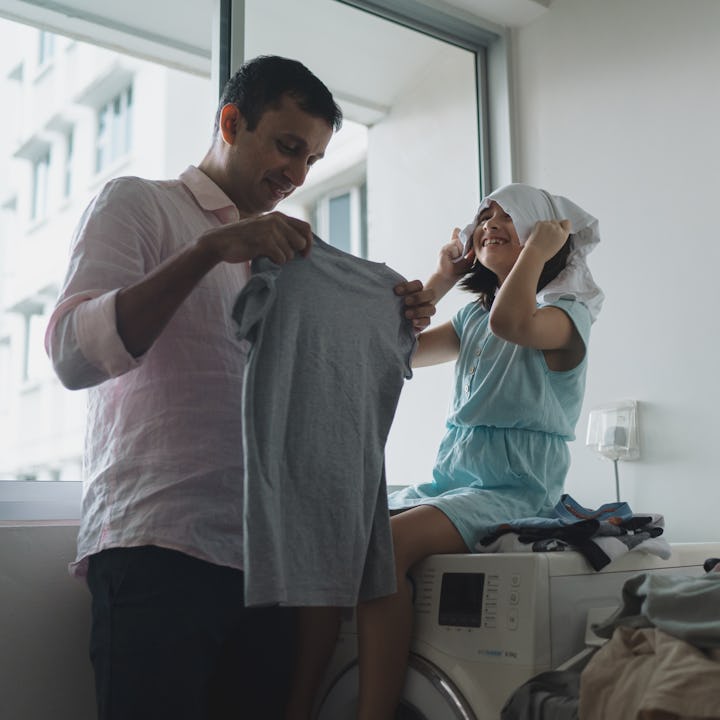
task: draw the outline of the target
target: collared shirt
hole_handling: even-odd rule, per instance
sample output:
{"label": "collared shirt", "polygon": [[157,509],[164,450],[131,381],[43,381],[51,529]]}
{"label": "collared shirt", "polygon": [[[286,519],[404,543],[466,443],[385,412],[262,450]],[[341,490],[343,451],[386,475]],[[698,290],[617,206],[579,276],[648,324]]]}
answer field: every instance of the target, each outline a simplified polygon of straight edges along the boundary
{"label": "collared shirt", "polygon": [[88,387],[83,504],[74,573],[84,574],[87,557],[105,548],[152,545],[178,550],[207,561],[241,569],[243,553],[243,464],[241,412],[243,371],[248,348],[236,336],[231,307],[250,274],[246,264],[218,264],[196,285],[149,350],[137,359],[127,352],[116,328],[115,303],[118,290],[137,282],[208,229],[239,220],[238,211],[228,197],[200,170],[191,166],[175,181],[155,181],[126,177],[109,182],[86,210],[75,233],[68,273],[47,330],[45,345],[60,379],[70,388]]}

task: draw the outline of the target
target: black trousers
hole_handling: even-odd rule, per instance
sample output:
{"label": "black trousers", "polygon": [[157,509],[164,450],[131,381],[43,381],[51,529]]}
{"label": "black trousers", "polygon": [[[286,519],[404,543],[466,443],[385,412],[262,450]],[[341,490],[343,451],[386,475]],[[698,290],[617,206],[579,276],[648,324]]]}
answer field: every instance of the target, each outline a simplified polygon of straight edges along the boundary
{"label": "black trousers", "polygon": [[293,608],[244,608],[243,572],[208,563],[175,551],[152,546],[106,550],[90,557],[88,583],[92,596],[92,620],[90,654],[95,673],[99,720],[280,720],[287,697],[294,658],[296,614]]}

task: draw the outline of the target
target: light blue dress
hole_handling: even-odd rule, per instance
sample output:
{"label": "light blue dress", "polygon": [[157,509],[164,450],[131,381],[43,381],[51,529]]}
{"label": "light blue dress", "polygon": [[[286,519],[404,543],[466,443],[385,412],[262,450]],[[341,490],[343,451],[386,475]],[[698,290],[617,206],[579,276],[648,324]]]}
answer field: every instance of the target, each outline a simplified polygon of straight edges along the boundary
{"label": "light blue dress", "polygon": [[[390,509],[403,509],[422,504],[434,505],[449,517],[471,550],[489,527],[512,519],[551,515],[561,495],[570,459],[567,443],[575,438],[574,432],[583,401],[588,351],[579,365],[568,371],[550,371],[542,351],[516,345],[493,335],[489,327],[489,313],[476,301],[461,309],[451,320],[461,342],[455,373],[454,394],[444,436],[437,455],[432,481],[408,487],[389,495]],[[551,304],[565,311],[577,329],[587,349],[592,318],[586,306],[576,300],[560,299]]]}

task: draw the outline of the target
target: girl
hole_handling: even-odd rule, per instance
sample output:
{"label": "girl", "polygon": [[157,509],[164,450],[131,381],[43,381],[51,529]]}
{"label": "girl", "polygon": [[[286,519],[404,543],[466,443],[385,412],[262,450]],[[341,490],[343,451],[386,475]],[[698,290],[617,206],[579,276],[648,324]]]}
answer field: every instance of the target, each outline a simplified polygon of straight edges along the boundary
{"label": "girl", "polygon": [[358,606],[360,689],[358,720],[392,720],[401,694],[412,631],[412,597],[406,574],[415,563],[432,554],[471,552],[486,528],[506,520],[550,514],[561,494],[569,463],[567,441],[572,440],[583,399],[589,331],[604,298],[585,265],[585,256],[599,240],[596,220],[567,199],[524,185],[512,184],[485,197],[473,222],[442,249],[438,269],[425,286],[439,299],[462,277],[461,287],[477,294],[477,299],[460,310],[451,321],[420,333],[414,368],[456,360],[454,397],[431,481],[403,489],[391,495],[392,524],[398,592]]}
{"label": "girl", "polygon": [[[604,300],[585,263],[585,257],[599,240],[597,221],[569,200],[526,185],[512,184],[485,197],[472,223],[462,233],[455,229],[452,242],[441,250],[438,269],[408,306],[442,298],[458,281],[478,298],[459,311],[451,321],[420,333],[413,368],[456,360],[455,392],[445,434],[436,460],[432,481],[410,487],[389,496],[398,592],[360,604],[357,609],[360,690],[357,720],[392,720],[401,695],[412,631],[412,596],[406,574],[415,563],[432,554],[471,552],[487,528],[507,520],[550,514],[561,494],[570,459],[566,441],[572,440],[583,398],[589,330]],[[296,676],[285,720],[308,720],[315,690],[333,648],[340,621],[339,608],[303,608],[300,614]]]}

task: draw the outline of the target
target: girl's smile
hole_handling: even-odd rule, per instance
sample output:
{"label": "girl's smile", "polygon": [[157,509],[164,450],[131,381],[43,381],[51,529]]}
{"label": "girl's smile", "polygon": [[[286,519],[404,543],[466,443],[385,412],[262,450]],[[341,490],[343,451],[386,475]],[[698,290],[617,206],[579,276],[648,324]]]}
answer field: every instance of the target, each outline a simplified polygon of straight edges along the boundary
{"label": "girl's smile", "polygon": [[519,238],[511,217],[497,202],[493,201],[488,207],[483,209],[478,218],[478,224],[473,233],[473,246],[477,261],[497,275],[500,282],[506,277],[520,253],[521,249]]}

